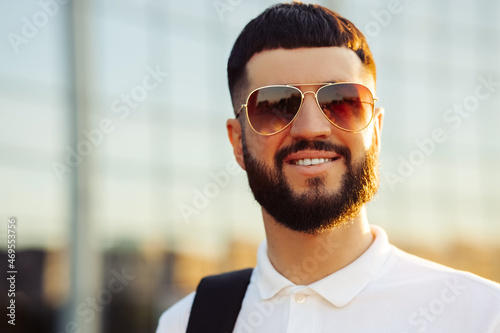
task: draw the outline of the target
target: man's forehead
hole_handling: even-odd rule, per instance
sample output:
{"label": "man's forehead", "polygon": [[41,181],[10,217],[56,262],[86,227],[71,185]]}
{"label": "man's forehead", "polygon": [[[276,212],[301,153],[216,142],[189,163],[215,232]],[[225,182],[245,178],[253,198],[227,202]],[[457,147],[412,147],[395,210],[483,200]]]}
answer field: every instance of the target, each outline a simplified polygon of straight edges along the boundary
{"label": "man's forehead", "polygon": [[284,49],[267,50],[253,55],[247,64],[247,76],[249,85],[248,87],[249,91],[262,86],[276,84],[289,84],[331,82],[356,82],[364,84],[374,91],[374,85],[373,78],[366,72],[368,72],[355,52],[345,47],[316,47],[312,48]]}

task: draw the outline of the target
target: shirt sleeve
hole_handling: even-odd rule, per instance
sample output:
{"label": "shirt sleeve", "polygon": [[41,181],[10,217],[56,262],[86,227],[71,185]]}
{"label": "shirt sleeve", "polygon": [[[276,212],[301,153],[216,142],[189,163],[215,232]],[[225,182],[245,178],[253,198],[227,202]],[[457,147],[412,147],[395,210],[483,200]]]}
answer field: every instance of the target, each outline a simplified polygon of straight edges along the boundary
{"label": "shirt sleeve", "polygon": [[195,294],[195,291],[182,299],[164,312],[160,317],[156,333],[186,333],[187,325],[189,317]]}

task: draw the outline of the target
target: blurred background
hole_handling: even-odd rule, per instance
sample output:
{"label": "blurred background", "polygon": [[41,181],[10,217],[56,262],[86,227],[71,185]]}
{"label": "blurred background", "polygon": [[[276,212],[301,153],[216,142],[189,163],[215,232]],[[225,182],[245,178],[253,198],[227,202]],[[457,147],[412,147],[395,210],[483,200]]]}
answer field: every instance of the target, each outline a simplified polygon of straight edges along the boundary
{"label": "blurred background", "polygon": [[[242,0],[178,1],[144,0],[34,0],[0,3],[0,244],[1,332],[15,332],[6,322],[7,226],[9,217],[16,217],[16,332],[154,332],[161,312],[194,289],[201,276],[254,265],[257,248],[264,236],[259,207],[253,200],[244,172],[235,164],[226,134],[225,120],[233,115],[226,80],[226,62],[233,43],[246,23],[275,2]],[[369,207],[370,222],[385,227],[392,243],[409,252],[500,282],[500,219],[497,212],[500,201],[500,3],[496,1],[331,0],[317,1],[353,21],[367,36],[378,67],[378,105],[386,108],[381,159],[381,190]]]}

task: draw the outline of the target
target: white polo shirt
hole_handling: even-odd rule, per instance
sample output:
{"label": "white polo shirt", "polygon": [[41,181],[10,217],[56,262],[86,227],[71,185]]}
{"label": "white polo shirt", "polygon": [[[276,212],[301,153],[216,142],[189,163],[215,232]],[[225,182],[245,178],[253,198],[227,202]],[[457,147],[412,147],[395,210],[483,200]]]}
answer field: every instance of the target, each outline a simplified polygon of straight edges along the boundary
{"label": "white polo shirt", "polygon": [[[235,333],[267,332],[272,333],[346,332],[407,333],[420,332],[459,333],[500,333],[500,285],[467,272],[458,271],[408,254],[389,244],[386,233],[379,227],[371,225],[375,240],[366,252],[348,266],[316,282],[306,286],[294,284],[278,273],[271,264],[267,255],[267,244],[265,240],[259,247],[256,266],[254,270],[234,329]],[[160,318],[157,333],[185,333],[190,311],[195,293],[191,293],[169,309]],[[304,273],[321,264],[321,259],[330,249],[326,245],[310,260],[301,264]]]}

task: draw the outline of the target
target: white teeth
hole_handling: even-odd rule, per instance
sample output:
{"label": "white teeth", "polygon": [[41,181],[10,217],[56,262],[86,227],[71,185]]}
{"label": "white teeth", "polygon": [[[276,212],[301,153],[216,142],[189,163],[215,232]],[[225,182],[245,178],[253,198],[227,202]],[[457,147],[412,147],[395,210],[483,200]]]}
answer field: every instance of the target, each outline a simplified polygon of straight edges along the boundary
{"label": "white teeth", "polygon": [[315,165],[332,161],[332,159],[319,158],[315,158],[313,159],[300,159],[295,161],[294,164],[297,165],[301,165],[306,166]]}

